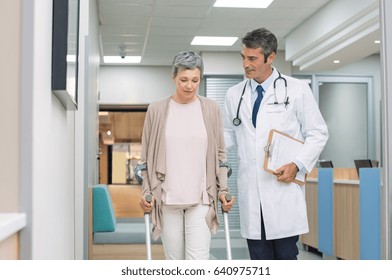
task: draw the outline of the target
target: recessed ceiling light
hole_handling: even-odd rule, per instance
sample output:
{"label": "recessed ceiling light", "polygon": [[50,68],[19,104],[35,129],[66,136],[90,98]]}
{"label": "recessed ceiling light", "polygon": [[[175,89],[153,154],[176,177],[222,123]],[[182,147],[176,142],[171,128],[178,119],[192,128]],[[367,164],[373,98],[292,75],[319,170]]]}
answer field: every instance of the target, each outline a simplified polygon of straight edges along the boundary
{"label": "recessed ceiling light", "polygon": [[104,63],[115,63],[115,64],[140,63],[141,61],[141,56],[126,56],[123,58],[119,56],[104,56],[103,61],[104,59]]}
{"label": "recessed ceiling light", "polygon": [[235,0],[216,0],[214,7],[219,7],[238,8],[266,8],[274,1],[272,0],[241,0],[243,1]]}
{"label": "recessed ceiling light", "polygon": [[375,40],[374,43],[379,44],[380,44],[380,40]]}
{"label": "recessed ceiling light", "polygon": [[231,46],[237,41],[238,37],[224,37],[204,36],[195,36],[191,43],[191,45],[201,45],[220,46]]}
{"label": "recessed ceiling light", "polygon": [[340,60],[334,60],[333,63],[335,64],[339,64],[340,62]]}

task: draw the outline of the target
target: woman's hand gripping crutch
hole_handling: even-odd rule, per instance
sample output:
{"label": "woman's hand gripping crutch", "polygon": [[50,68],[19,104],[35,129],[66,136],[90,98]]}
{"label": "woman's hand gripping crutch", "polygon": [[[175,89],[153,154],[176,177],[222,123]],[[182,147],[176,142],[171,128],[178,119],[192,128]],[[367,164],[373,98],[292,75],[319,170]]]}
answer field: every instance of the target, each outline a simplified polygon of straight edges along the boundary
{"label": "woman's hand gripping crutch", "polygon": [[150,228],[150,215],[152,208],[154,204],[154,200],[151,194],[147,194],[144,198],[142,197],[140,201],[140,205],[144,212],[145,223],[146,235],[146,248],[147,260],[151,260],[152,259],[151,248]]}
{"label": "woman's hand gripping crutch", "polygon": [[231,248],[230,235],[228,219],[228,212],[231,208],[234,202],[234,197],[230,196],[232,195],[228,193],[226,195],[222,195],[221,198],[222,206],[222,210],[224,222],[225,236],[226,242],[227,258],[228,260],[232,260]]}

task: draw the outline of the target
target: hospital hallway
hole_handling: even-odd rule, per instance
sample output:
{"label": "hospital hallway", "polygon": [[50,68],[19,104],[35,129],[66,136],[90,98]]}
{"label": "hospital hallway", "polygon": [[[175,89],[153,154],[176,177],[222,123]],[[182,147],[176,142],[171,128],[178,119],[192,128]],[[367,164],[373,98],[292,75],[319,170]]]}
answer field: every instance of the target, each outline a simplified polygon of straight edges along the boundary
{"label": "hospital hallway", "polygon": [[[368,259],[384,265],[392,256],[392,0],[327,0],[305,1],[274,0],[268,8],[231,8],[214,6],[218,0],[185,1],[181,0],[39,0],[1,0],[0,7],[3,61],[0,65],[1,88],[3,108],[0,112],[0,129],[3,133],[0,156],[0,279],[14,280],[1,274],[10,261],[18,261],[15,274],[24,273],[29,280],[29,260],[58,260],[93,263],[97,260],[107,260],[104,265],[97,265],[96,273],[109,267],[113,260],[132,263],[146,259],[146,232],[144,214],[139,205],[141,190],[135,170],[138,165],[146,167],[151,151],[144,152],[154,142],[164,152],[164,142],[148,141],[152,108],[147,115],[149,106],[176,93],[177,84],[173,82],[173,58],[183,51],[192,51],[202,58],[203,68],[191,93],[216,103],[213,119],[216,127],[204,122],[207,130],[208,185],[200,185],[214,191],[211,196],[227,187],[236,200],[229,212],[230,241],[233,262],[227,262],[226,242],[222,214],[218,210],[220,228],[211,240],[210,263],[219,262],[227,266],[235,266],[237,261],[250,259],[246,240],[240,235],[240,223],[256,221],[259,205],[277,207],[276,199],[285,206],[264,213],[272,216],[272,230],[296,233],[297,219],[308,224],[309,232],[300,237],[298,259],[313,268],[330,262],[339,265],[361,261],[364,266],[350,270],[350,279],[357,275],[375,277],[364,272]],[[287,80],[266,79],[263,101],[257,133],[252,124],[252,90],[256,99],[257,91],[246,79],[249,68],[245,66],[242,40],[248,32],[264,27],[276,34],[278,45],[270,65]],[[299,173],[307,174],[303,185],[277,184],[275,189],[266,184],[274,175],[267,174],[272,151],[268,133],[275,129],[303,139],[305,155],[286,162],[299,162]],[[315,141],[307,142],[309,127],[319,127],[308,109],[318,107],[328,129],[329,138],[319,156],[313,155]],[[192,45],[192,38],[201,36],[230,37],[230,46]],[[144,184],[157,198],[166,174],[159,164],[158,174],[146,172],[159,180]],[[163,242],[153,240],[153,260],[164,260]],[[219,159],[230,164],[231,177],[222,176]],[[97,186],[109,195],[93,203],[93,191]],[[242,145],[238,140],[248,128],[253,142]],[[213,133],[219,139],[216,153],[210,153]],[[283,193],[267,199],[269,188]],[[254,206],[256,218],[243,210]],[[229,141],[220,136],[223,125],[223,134],[235,136]],[[208,159],[217,154],[215,169]],[[245,159],[243,150],[248,150],[252,162]],[[81,274],[77,277],[99,279],[92,275]],[[68,261],[58,272],[67,272]],[[242,119],[242,124],[235,128],[236,118]],[[284,263],[282,270],[294,276]],[[187,157],[173,149],[170,154]],[[217,180],[209,176],[214,171],[219,176]],[[313,267],[312,260],[324,260]],[[35,268],[47,269],[37,262]],[[268,236],[284,236],[283,232]],[[300,211],[280,211],[287,208]],[[288,197],[296,193],[295,200]],[[226,120],[219,122],[218,115]]]}

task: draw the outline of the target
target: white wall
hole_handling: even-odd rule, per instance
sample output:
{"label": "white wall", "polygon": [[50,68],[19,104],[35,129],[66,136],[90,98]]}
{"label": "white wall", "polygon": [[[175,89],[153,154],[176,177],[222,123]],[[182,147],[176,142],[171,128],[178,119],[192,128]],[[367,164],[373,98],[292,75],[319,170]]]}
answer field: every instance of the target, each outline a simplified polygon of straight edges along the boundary
{"label": "white wall", "polygon": [[65,111],[61,104],[51,92],[51,50],[52,44],[51,40],[52,24],[52,1],[46,0],[34,2],[34,41],[32,46],[34,59],[33,64],[33,73],[34,82],[31,94],[33,95],[33,157],[33,172],[32,190],[33,194],[32,241],[32,259],[74,259],[74,172],[73,168],[74,156],[74,113]]}
{"label": "white wall", "polygon": [[[205,52],[201,53],[202,58],[204,63],[204,75],[243,75],[244,73],[242,63],[241,52],[239,49],[238,52]],[[291,75],[291,64],[285,61],[285,51],[278,51],[273,66],[277,68],[280,72],[287,75]]]}
{"label": "white wall", "polygon": [[[26,259],[70,259],[81,258],[82,244],[82,236],[74,236],[83,233],[77,232],[78,227],[85,226],[76,223],[77,216],[85,214],[75,205],[81,202],[76,199],[78,188],[86,187],[76,183],[75,164],[79,158],[75,156],[77,149],[85,144],[76,141],[76,122],[84,122],[85,118],[90,117],[85,115],[85,107],[90,106],[91,99],[79,107],[77,112],[66,111],[51,91],[52,16],[52,0],[33,1],[23,0],[22,65],[22,83],[21,97],[23,101],[20,113],[22,130],[21,145],[21,150],[27,160],[21,167],[21,198],[23,209],[28,215],[28,227],[21,232],[21,258]],[[88,19],[89,13],[88,3],[94,1],[82,1],[81,18]],[[85,75],[85,71],[80,71],[79,80],[90,82]],[[88,30],[88,21],[81,20],[81,30]],[[79,90],[80,101],[84,101],[84,87]],[[83,173],[87,172],[88,168],[81,167]],[[96,82],[96,69],[94,82]]]}
{"label": "white wall", "polygon": [[171,67],[129,66],[101,66],[100,73],[100,95],[99,102],[102,104],[148,104],[158,99],[160,99],[173,94],[175,88],[171,76]]}
{"label": "white wall", "polygon": [[[102,104],[147,104],[170,95],[174,93],[175,87],[171,77],[171,66],[164,67],[160,66],[101,66],[100,75],[100,97],[99,102]],[[243,75],[242,60],[240,55],[240,51],[236,52],[204,52],[200,55],[203,57],[205,75]],[[285,74],[291,75],[291,69],[290,64],[284,61],[284,52],[278,52],[274,65],[278,70]]]}
{"label": "white wall", "polygon": [[79,96],[78,101],[79,109],[76,113],[75,130],[75,163],[74,165],[75,175],[75,259],[88,259],[88,188],[98,183],[97,151],[98,139],[97,118],[98,104],[98,90],[97,86],[98,82],[99,61],[98,26],[97,7],[95,1],[81,1],[81,16],[80,43],[80,57],[79,61],[80,65],[79,71],[80,75],[79,84]]}
{"label": "white wall", "polygon": [[237,52],[202,52],[201,55],[203,59],[204,67],[204,75],[243,75],[244,73],[242,65],[242,59],[239,51]]}

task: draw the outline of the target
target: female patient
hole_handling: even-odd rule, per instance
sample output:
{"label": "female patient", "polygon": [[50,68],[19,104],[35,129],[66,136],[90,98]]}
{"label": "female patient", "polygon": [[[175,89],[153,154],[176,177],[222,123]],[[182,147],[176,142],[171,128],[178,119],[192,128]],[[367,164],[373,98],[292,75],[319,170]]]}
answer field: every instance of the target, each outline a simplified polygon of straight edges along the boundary
{"label": "female patient", "polygon": [[[229,202],[225,200],[225,195],[228,191],[227,182],[227,168],[222,165],[226,160],[223,129],[219,107],[215,101],[197,95],[198,89],[203,76],[203,61],[199,55],[190,51],[184,51],[175,56],[172,66],[172,76],[175,86],[175,92],[169,97],[151,104],[148,109],[144,125],[142,139],[142,163],[146,163],[147,167],[142,173],[143,179],[142,194],[140,205],[143,211],[152,212],[153,232],[153,238],[156,239],[161,236],[165,252],[166,259],[183,259],[204,260],[209,258],[211,232],[215,232],[218,227],[218,196],[221,201],[223,210],[227,211],[231,209],[234,199]],[[145,194],[152,194],[154,200],[149,204],[145,199]]]}

